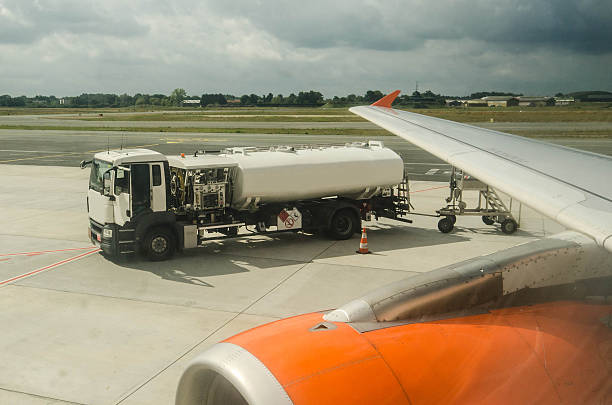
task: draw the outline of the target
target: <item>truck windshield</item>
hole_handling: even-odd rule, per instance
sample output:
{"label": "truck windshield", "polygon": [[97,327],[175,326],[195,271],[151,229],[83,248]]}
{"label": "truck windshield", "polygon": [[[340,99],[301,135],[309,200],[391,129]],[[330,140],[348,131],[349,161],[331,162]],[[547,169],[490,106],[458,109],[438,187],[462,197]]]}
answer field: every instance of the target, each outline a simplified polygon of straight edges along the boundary
{"label": "truck windshield", "polygon": [[92,162],[90,175],[89,188],[102,193],[103,191],[103,174],[112,167],[111,163],[95,159]]}

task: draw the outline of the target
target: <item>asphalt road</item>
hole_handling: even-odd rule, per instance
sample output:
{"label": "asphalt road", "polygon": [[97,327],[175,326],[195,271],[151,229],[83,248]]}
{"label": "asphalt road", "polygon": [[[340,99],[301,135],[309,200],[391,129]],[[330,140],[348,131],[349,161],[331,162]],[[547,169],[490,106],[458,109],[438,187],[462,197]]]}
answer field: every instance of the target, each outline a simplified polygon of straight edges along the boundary
{"label": "asphalt road", "polygon": [[[77,166],[81,160],[89,159],[95,152],[122,147],[129,148],[139,147],[152,149],[165,154],[191,153],[197,150],[213,151],[233,146],[254,146],[310,144],[340,144],[370,139],[381,140],[403,158],[410,178],[416,180],[445,181],[448,177],[450,166],[437,158],[398,137],[388,136],[370,138],[355,136],[327,135],[295,135],[235,134],[201,133],[197,134],[145,132],[141,133],[105,131],[58,131],[36,130],[0,130],[0,164],[34,165],[47,166]],[[612,156],[612,139],[603,138],[588,138],[572,139],[546,139],[562,145]]]}
{"label": "asphalt road", "polygon": [[[309,135],[233,133],[129,132],[111,131],[21,130],[0,129],[0,164],[55,166],[77,166],[81,160],[90,159],[94,153],[111,148],[148,148],[166,154],[192,153],[197,150],[215,151],[234,146],[257,146],[311,144],[341,144],[371,139],[380,140],[400,155],[406,164],[406,169],[412,180],[446,181],[451,167],[437,158],[396,136],[367,137],[363,136],[334,135],[334,128],[372,129],[378,127],[368,122],[276,122],[214,121],[204,122],[182,121],[145,122],[137,121],[87,121],[68,119],[77,115],[64,114],[60,116],[37,115],[25,116],[0,116],[0,125],[47,125],[101,127],[161,127],[290,128],[326,128],[330,130],[330,135]],[[609,131],[612,136],[612,122],[546,123],[519,123],[480,123],[475,125],[506,132],[518,131],[529,132],[581,130],[588,131]],[[546,141],[557,143],[562,145],[612,156],[612,138],[546,138]]]}

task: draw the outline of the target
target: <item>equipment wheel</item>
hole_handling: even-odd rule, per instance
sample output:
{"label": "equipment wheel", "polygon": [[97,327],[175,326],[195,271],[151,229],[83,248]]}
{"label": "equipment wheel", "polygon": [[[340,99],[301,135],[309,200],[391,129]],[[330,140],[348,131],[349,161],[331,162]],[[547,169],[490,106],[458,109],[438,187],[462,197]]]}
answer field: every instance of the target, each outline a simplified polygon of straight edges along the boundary
{"label": "equipment wheel", "polygon": [[447,233],[451,232],[454,227],[454,225],[451,219],[447,217],[440,219],[438,223],[438,229],[443,233]]}
{"label": "equipment wheel", "polygon": [[329,235],[334,239],[339,240],[344,240],[348,239],[355,233],[358,228],[357,218],[354,213],[347,209],[343,209],[336,212],[332,218],[328,231]]}
{"label": "equipment wheel", "polygon": [[457,217],[454,215],[450,215],[446,217],[449,218],[454,226],[455,222],[456,224]]}
{"label": "equipment wheel", "polygon": [[495,222],[493,218],[489,216],[482,216],[482,221],[487,225],[493,225]]}
{"label": "equipment wheel", "polygon": [[238,232],[238,227],[227,227],[229,228],[219,229],[220,230],[218,231],[227,236],[233,237],[237,236]]}
{"label": "equipment wheel", "polygon": [[165,228],[154,228],[148,232],[144,240],[144,246],[145,252],[149,260],[154,261],[162,261],[171,258],[174,253],[175,248],[174,239],[170,231]]}
{"label": "equipment wheel", "polygon": [[515,232],[517,230],[518,226],[518,225],[513,219],[507,218],[501,224],[501,228],[503,232],[507,234],[511,234]]}

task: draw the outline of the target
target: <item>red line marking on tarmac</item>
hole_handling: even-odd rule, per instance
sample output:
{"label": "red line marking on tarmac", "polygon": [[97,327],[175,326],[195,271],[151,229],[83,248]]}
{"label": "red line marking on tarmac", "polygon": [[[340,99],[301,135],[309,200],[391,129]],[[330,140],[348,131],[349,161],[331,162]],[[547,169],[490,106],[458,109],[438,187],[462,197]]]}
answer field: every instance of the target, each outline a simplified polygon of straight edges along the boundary
{"label": "red line marking on tarmac", "polygon": [[92,249],[94,247],[92,246],[87,246],[89,247],[75,248],[62,249],[52,250],[47,250],[30,252],[10,253],[4,254],[0,254],[0,257],[11,256],[25,255],[26,256],[33,256],[42,254],[47,253],[51,253],[62,252],[80,250]]}
{"label": "red line marking on tarmac", "polygon": [[443,186],[439,186],[426,189],[421,190],[411,191],[410,194],[415,193],[429,191],[443,188],[447,188],[449,186],[447,185]]}
{"label": "red line marking on tarmac", "polygon": [[78,259],[97,252],[102,249],[96,248],[96,249],[89,251],[67,259],[63,260],[41,268],[11,278],[0,282],[0,286],[4,285],[17,280],[28,277],[53,268],[57,267],[61,265]]}

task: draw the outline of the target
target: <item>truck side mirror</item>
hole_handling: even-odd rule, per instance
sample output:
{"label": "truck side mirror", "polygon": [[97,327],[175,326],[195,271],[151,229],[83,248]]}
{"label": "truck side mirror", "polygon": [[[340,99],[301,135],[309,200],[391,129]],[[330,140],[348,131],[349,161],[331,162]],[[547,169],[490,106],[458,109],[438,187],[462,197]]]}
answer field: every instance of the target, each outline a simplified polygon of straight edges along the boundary
{"label": "truck side mirror", "polygon": [[106,196],[110,196],[111,194],[111,174],[112,170],[107,170],[103,175],[103,195]]}
{"label": "truck side mirror", "polygon": [[114,195],[118,196],[124,193],[129,193],[129,171],[123,168],[119,167],[114,170]]}

